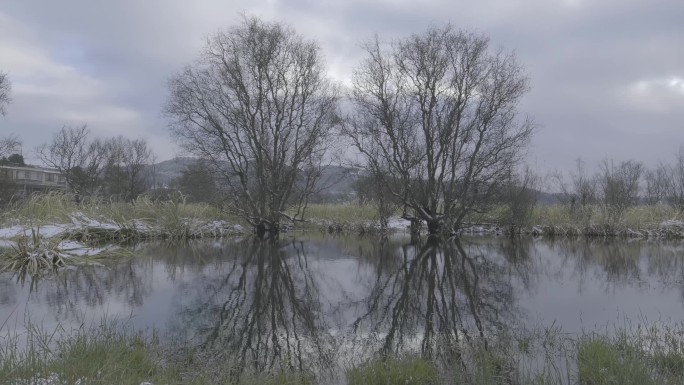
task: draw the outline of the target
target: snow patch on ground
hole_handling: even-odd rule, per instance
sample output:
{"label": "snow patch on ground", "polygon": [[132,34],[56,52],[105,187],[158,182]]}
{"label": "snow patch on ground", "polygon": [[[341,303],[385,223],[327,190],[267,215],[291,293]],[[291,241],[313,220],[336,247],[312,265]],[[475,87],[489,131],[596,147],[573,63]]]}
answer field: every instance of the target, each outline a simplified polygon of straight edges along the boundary
{"label": "snow patch on ground", "polygon": [[90,247],[81,243],[75,241],[65,240],[58,243],[58,249],[62,251],[70,256],[93,256],[117,248],[117,246],[110,245],[103,247]]}
{"label": "snow patch on ground", "polygon": [[54,238],[64,233],[73,226],[66,224],[51,224],[49,225],[31,227],[21,226],[17,225],[5,228],[0,228],[0,239],[10,239],[22,236],[31,236],[34,232],[38,235],[48,238]]}
{"label": "snow patch on ground", "polygon": [[[23,236],[31,237],[34,233],[45,239],[53,239],[83,230],[94,229],[116,232],[125,228],[132,229],[150,238],[165,236],[170,230],[165,229],[163,225],[139,219],[132,220],[126,224],[119,225],[105,218],[101,219],[94,219],[81,212],[75,212],[70,215],[71,223],[57,224],[51,224],[40,226],[27,226],[16,225],[0,229],[0,241],[10,241]],[[220,237],[245,233],[244,228],[240,225],[221,220],[206,221],[195,219],[185,219],[182,223],[188,234],[195,237]]]}
{"label": "snow patch on ground", "polygon": [[[64,385],[68,383],[61,379],[58,374],[52,373],[46,378],[34,378],[25,380],[21,380],[17,382],[12,383],[12,385]],[[86,378],[79,378],[72,384],[77,385],[83,385],[89,383]],[[146,381],[139,385],[154,385],[151,383]]]}
{"label": "snow patch on ground", "polygon": [[409,228],[410,226],[410,221],[406,219],[398,217],[390,217],[387,222],[388,229],[401,230],[405,230]]}
{"label": "snow patch on ground", "polygon": [[120,226],[112,223],[106,222],[88,217],[85,213],[81,212],[75,212],[70,215],[73,224],[77,227],[89,227],[113,230],[115,231],[120,229]]}
{"label": "snow patch on ground", "polygon": [[1,228],[0,231],[0,238],[3,239],[7,239],[16,237],[24,234],[26,230],[26,228],[21,226],[14,226],[6,228]]}
{"label": "snow patch on ground", "polygon": [[680,220],[671,219],[663,222],[659,225],[662,227],[671,228],[677,228],[683,230],[684,230],[684,221]]}

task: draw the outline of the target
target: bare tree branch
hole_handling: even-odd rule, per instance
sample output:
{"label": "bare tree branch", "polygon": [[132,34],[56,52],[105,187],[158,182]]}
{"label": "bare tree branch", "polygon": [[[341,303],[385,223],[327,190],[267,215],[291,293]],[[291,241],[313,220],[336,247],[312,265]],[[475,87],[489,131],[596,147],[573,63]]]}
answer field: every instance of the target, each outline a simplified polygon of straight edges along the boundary
{"label": "bare tree branch", "polygon": [[11,83],[7,73],[0,72],[0,116],[5,116],[7,111],[6,112],[6,107],[12,100],[10,96],[11,88]]}

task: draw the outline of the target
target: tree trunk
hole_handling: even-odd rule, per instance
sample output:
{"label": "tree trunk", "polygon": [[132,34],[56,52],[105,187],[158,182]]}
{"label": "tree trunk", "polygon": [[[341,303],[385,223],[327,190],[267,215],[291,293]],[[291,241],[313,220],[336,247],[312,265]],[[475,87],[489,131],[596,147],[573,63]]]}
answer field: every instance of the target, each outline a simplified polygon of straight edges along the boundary
{"label": "tree trunk", "polygon": [[268,221],[262,220],[258,224],[254,226],[255,233],[259,239],[276,238],[278,237],[280,229],[278,224],[274,224]]}
{"label": "tree trunk", "polygon": [[441,233],[442,229],[442,224],[441,220],[429,219],[431,220],[427,220],[428,234],[431,235],[436,235]]}
{"label": "tree trunk", "polygon": [[422,226],[422,222],[420,219],[416,218],[411,218],[410,221],[410,232],[412,236],[416,236],[420,235],[420,230]]}

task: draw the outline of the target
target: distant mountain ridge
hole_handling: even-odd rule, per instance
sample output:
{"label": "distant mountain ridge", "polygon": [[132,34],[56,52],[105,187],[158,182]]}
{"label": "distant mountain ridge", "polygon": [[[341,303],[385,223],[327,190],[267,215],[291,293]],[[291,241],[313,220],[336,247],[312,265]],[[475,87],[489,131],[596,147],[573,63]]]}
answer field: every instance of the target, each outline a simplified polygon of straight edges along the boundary
{"label": "distant mountain ridge", "polygon": [[[353,185],[358,180],[361,170],[356,168],[342,166],[332,165],[325,168],[317,187],[323,190],[322,194],[330,198],[337,200],[348,198],[354,195]],[[181,176],[184,170],[200,162],[200,159],[189,157],[178,157],[164,161],[148,166],[147,172],[155,186],[170,187],[174,181]]]}
{"label": "distant mountain ridge", "polygon": [[200,161],[199,159],[188,157],[176,157],[169,160],[164,161],[148,166],[147,172],[150,177],[154,179],[154,184],[158,186],[162,186],[166,187],[170,186],[173,181],[181,176],[183,171]]}
{"label": "distant mountain ridge", "polygon": [[[363,174],[362,170],[357,168],[334,165],[325,168],[318,187],[323,189],[318,199],[329,202],[340,202],[353,200],[355,196],[354,184]],[[196,158],[188,157],[178,157],[164,161],[148,166],[148,171],[157,186],[169,187],[175,179],[179,178],[184,170],[193,165],[197,164],[200,160]],[[561,200],[558,194],[550,193],[539,190],[534,190],[539,205],[546,205],[559,204]]]}

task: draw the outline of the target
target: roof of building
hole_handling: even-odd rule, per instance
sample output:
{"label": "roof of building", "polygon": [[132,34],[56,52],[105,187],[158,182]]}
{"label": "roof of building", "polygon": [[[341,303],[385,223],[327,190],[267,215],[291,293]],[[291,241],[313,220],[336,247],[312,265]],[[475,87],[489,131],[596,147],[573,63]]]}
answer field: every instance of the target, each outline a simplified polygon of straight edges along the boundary
{"label": "roof of building", "polygon": [[32,165],[5,164],[7,165],[0,165],[0,168],[23,170],[31,170],[48,172],[57,173],[61,173],[58,169]]}

